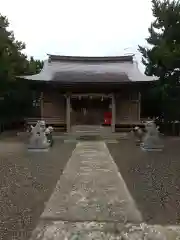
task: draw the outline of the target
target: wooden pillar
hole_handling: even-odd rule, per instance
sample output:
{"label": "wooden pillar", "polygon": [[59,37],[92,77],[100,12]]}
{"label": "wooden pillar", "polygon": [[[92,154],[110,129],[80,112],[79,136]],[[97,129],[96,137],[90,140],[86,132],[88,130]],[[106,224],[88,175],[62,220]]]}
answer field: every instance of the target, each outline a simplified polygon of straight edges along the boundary
{"label": "wooden pillar", "polygon": [[132,108],[132,101],[133,99],[132,92],[130,92],[128,98],[128,107],[129,107],[128,111],[129,109],[128,114],[129,114],[128,119],[129,120],[132,122],[133,118],[132,113],[133,115]]}
{"label": "wooden pillar", "polygon": [[41,116],[40,116],[42,120],[44,117],[44,96],[43,92],[41,92],[40,99],[41,99],[40,102],[40,110],[41,114],[40,112]]}
{"label": "wooden pillar", "polygon": [[115,132],[115,128],[116,118],[116,106],[115,97],[113,93],[112,96],[112,121],[111,125],[112,129],[112,132]]}
{"label": "wooden pillar", "polygon": [[141,94],[139,91],[138,98],[138,119],[140,122],[141,116]]}
{"label": "wooden pillar", "polygon": [[70,95],[67,95],[66,98],[66,121],[67,131],[69,134],[71,127],[71,116],[70,118],[71,112],[71,108]]}

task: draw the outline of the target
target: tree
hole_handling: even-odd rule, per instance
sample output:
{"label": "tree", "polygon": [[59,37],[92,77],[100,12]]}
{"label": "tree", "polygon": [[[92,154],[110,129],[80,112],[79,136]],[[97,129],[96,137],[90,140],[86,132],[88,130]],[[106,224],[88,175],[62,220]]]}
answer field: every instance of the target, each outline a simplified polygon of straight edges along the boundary
{"label": "tree", "polygon": [[25,73],[31,75],[35,73],[39,73],[43,66],[43,61],[38,60],[34,60],[33,56],[32,58],[31,56],[30,59],[28,62],[27,71],[26,69]]}
{"label": "tree", "polygon": [[158,94],[159,101],[161,102],[161,112],[164,114],[165,118],[169,118],[174,119],[180,118],[180,111],[177,107],[177,104],[180,104],[180,30],[180,2],[175,0],[172,1],[168,0],[159,1],[161,0],[152,0],[152,9],[154,20],[148,30],[150,36],[146,40],[149,46],[150,47],[145,47],[139,46],[139,50],[142,54],[142,62],[146,67],[145,74],[150,76],[154,75],[160,78],[156,87],[157,88],[152,90],[156,93],[156,98]]}
{"label": "tree", "polygon": [[9,24],[8,19],[0,14],[0,104],[1,118],[8,119],[16,118],[24,115],[28,111],[32,101],[31,96],[31,92],[29,88],[27,79],[22,81],[18,80],[16,76],[30,74],[34,74],[40,71],[43,65],[42,61],[36,60],[32,57],[28,60],[27,56],[21,51],[25,49],[25,44],[22,42],[16,40],[13,32],[8,30]]}

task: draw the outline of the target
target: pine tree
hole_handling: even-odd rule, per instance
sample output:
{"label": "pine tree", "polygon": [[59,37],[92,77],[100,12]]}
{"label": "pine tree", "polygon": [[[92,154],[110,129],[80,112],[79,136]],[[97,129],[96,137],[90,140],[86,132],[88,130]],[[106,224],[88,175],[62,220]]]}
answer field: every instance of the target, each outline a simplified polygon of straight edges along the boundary
{"label": "pine tree", "polygon": [[175,0],[172,1],[168,0],[159,1],[161,0],[152,0],[152,11],[154,20],[148,30],[149,32],[149,36],[146,40],[148,44],[148,47],[139,46],[139,50],[142,54],[142,61],[145,66],[145,74],[150,76],[154,75],[159,77],[158,86],[152,91],[156,91],[156,98],[158,98],[162,105],[161,110],[166,116],[166,118],[180,118],[180,110],[177,109],[177,104],[180,104],[180,38],[180,2]]}

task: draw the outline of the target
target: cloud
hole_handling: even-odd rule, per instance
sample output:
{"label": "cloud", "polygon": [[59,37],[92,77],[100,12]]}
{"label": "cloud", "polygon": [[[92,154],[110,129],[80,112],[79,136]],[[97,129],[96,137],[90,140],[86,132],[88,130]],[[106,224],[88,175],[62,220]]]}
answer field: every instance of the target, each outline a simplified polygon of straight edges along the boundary
{"label": "cloud", "polygon": [[26,44],[26,53],[42,59],[46,57],[46,53],[50,53],[68,55],[104,56],[107,55],[119,55],[125,52],[128,52],[123,49],[130,47],[128,51],[132,51],[136,51],[138,44],[145,44],[145,38],[148,34],[147,30],[152,20],[151,5],[151,0],[128,0],[124,1],[120,0],[55,0],[48,1],[36,0],[27,1],[19,0],[15,1],[11,0],[1,0],[1,13],[7,16],[10,22],[10,27],[15,33],[16,38],[25,42]]}

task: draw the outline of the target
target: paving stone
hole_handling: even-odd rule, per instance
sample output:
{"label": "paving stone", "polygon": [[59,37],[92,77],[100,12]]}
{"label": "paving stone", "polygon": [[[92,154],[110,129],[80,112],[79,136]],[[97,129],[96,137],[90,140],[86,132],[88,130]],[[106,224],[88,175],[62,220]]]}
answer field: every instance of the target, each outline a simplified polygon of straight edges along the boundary
{"label": "paving stone", "polygon": [[40,218],[53,219],[57,219],[71,221],[107,221],[130,222],[139,222],[142,220],[141,215],[129,193],[123,180],[104,142],[90,142],[79,142],[76,147],[58,183],[54,192],[46,206],[45,210]]}

